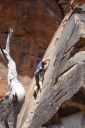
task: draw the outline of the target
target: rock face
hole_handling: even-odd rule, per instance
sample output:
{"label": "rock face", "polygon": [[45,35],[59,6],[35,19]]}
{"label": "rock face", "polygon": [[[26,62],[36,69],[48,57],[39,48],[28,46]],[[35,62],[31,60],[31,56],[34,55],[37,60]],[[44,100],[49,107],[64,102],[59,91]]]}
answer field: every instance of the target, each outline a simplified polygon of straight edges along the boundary
{"label": "rock face", "polygon": [[[40,61],[44,54],[51,40],[54,33],[60,24],[63,18],[65,11],[65,9],[68,3],[68,0],[65,0],[65,2],[60,0],[59,1],[53,0],[54,1],[48,0],[35,0],[37,1],[29,0],[31,1],[26,0],[22,1],[23,0],[5,0],[7,1],[0,0],[0,41],[3,48],[5,47],[5,42],[7,37],[8,31],[10,27],[13,28],[14,32],[14,36],[11,43],[11,54],[17,65],[18,75],[19,73],[19,79],[23,84],[27,91],[31,78],[32,80],[37,63]],[[0,56],[0,74],[2,78],[6,79],[7,75],[7,71],[6,64],[2,58]],[[8,89],[5,85],[3,89],[4,81],[0,83],[0,85],[3,91],[3,94],[1,91],[0,93],[2,96],[2,98],[4,94],[4,90],[5,88],[7,93]]]}
{"label": "rock face", "polygon": [[[45,54],[44,58],[50,58],[50,63],[48,69],[45,74],[44,83],[42,92],[38,96],[37,100],[35,101],[32,96],[35,83],[33,79],[31,87],[28,87],[29,83],[33,76],[33,73],[37,64],[42,58],[47,47],[55,31],[58,27],[64,16],[69,8],[69,1],[65,0],[57,0],[59,1],[53,0],[54,1],[48,0],[30,0],[28,3],[28,0],[19,0],[15,1],[11,0],[4,1],[0,0],[0,41],[3,48],[4,48],[8,30],[11,26],[14,30],[14,36],[11,43],[11,54],[16,63],[19,76],[19,80],[23,83],[27,91],[27,94],[25,102],[17,120],[17,116],[22,106],[16,102],[11,102],[8,97],[6,97],[0,101],[0,127],[7,128],[37,128],[46,127],[48,128],[53,125],[58,125],[58,121],[62,121],[64,125],[66,120],[63,118],[70,115],[76,113],[81,112],[79,111],[85,112],[85,53],[85,30],[84,32],[85,24],[85,4],[80,4],[74,9],[72,13],[68,14],[63,21],[58,30],[55,34],[50,45],[47,50]],[[0,84],[1,88],[0,93],[0,98],[2,98],[9,89],[5,84],[7,84],[7,71],[6,64],[3,58],[0,56],[0,73],[1,77]],[[79,1],[75,0],[74,5]],[[16,120],[18,125],[16,127]],[[79,114],[78,115],[80,118]]]}
{"label": "rock face", "polygon": [[[56,29],[57,29],[63,18],[64,14],[63,10],[65,10],[65,8],[61,9],[62,6],[68,2],[68,1],[63,4],[55,0],[51,1],[52,0],[35,0],[37,1],[32,0],[28,1],[29,0],[5,0],[7,1],[0,0],[0,41],[3,48],[5,48],[5,44],[7,37],[8,33],[8,29],[11,27],[14,31],[14,36],[11,43],[11,55],[17,65],[18,75],[19,73],[18,78],[23,85],[27,89],[25,90],[29,89],[29,83],[33,76],[34,71],[37,64],[41,59],[43,56],[46,49],[49,44]],[[15,128],[16,127],[16,123],[17,115],[18,114],[21,107],[21,104],[19,107],[19,104],[15,102],[11,102],[7,96],[6,98],[1,100],[0,103],[0,127],[7,128],[7,127],[11,128]],[[7,67],[5,62],[3,58],[0,56],[0,98],[2,98],[9,89],[7,86]]]}
{"label": "rock face", "polygon": [[9,89],[7,85],[7,79],[4,79],[2,76],[0,79],[0,87],[1,89],[2,87],[4,88],[0,90],[0,99],[4,97],[4,96],[7,92],[8,90],[9,92]]}
{"label": "rock face", "polygon": [[[24,85],[27,90],[30,81],[32,78],[34,74],[35,69],[37,64],[41,59],[43,56],[46,49],[50,42],[55,31],[58,27],[61,22],[63,17],[62,16],[61,10],[55,1],[56,0],[54,0],[51,5],[51,1],[47,2],[49,1],[45,0],[44,3],[42,0],[38,0],[34,1],[32,0],[28,2],[28,0],[21,1],[21,0],[14,1],[12,0],[3,1],[1,0],[0,3],[0,41],[3,48],[4,48],[8,32],[8,31],[10,27],[13,28],[14,32],[14,36],[11,43],[11,54],[16,63],[20,81],[24,84]],[[1,62],[0,67],[0,73],[1,77],[6,78],[7,74],[7,70],[5,62],[0,58]]]}
{"label": "rock face", "polygon": [[[64,16],[69,10],[69,6],[70,0],[52,0],[54,1],[48,0],[38,0],[34,1],[32,0],[28,2],[28,0],[23,0],[25,1],[19,0],[15,1],[11,0],[5,0],[7,1],[0,0],[0,41],[4,49],[6,39],[7,37],[8,30],[11,26],[14,30],[14,35],[13,39],[11,43],[11,54],[16,63],[20,81],[21,81],[26,89],[27,90],[29,84],[34,74],[35,69],[38,62],[40,61],[44,54],[52,38],[54,33],[60,24]],[[6,79],[7,74],[7,70],[6,65],[4,62],[2,58],[0,58],[0,73],[1,77]],[[4,86],[5,88],[1,88],[3,89],[2,90],[6,89],[8,92],[8,88]],[[5,82],[1,82],[3,83],[2,87],[3,87],[4,83]],[[0,94],[3,96],[2,91]]]}
{"label": "rock face", "polygon": [[42,92],[38,95],[37,100],[33,100],[32,93],[30,93],[30,90],[32,90],[33,86],[31,88],[28,93],[30,96],[27,95],[26,101],[24,105],[19,119],[17,124],[17,128],[40,128],[45,127],[49,128],[48,126],[56,123],[63,117],[68,116],[75,113],[80,112],[80,111],[85,112],[85,29],[84,31],[85,25],[85,4],[79,4],[73,11],[73,12],[67,15],[60,26],[58,30],[55,34],[53,40],[52,38],[52,42],[48,48],[44,58],[48,57],[50,59],[50,63],[48,68],[45,74]]}

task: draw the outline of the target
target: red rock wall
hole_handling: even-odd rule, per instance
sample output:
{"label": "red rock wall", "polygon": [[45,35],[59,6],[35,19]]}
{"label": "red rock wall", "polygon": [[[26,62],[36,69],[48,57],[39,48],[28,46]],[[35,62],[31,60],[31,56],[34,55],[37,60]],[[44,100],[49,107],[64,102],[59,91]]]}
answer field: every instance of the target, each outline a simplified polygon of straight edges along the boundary
{"label": "red rock wall", "polygon": [[[13,28],[14,32],[14,36],[11,42],[11,54],[16,63],[20,81],[28,88],[29,83],[32,78],[37,64],[41,59],[43,57],[44,53],[50,42],[55,31],[58,27],[60,23],[62,20],[62,14],[60,9],[55,1],[56,0],[53,0],[51,3],[51,0],[44,0],[46,1],[39,0],[33,1],[35,0],[23,0],[25,1],[19,0],[8,0],[4,1],[0,0],[0,41],[2,45],[3,49],[5,47],[6,37],[7,39],[8,30],[10,27]],[[3,59],[0,61],[2,64],[0,67],[0,76],[3,77],[7,78],[7,68],[5,63]]]}
{"label": "red rock wall", "polygon": [[[27,87],[28,88],[29,83],[33,76],[37,63],[40,61],[44,54],[46,49],[48,46],[55,32],[62,20],[64,15],[69,11],[70,1],[72,0],[51,0],[26,0],[5,0],[7,1],[0,0],[0,41],[4,49],[9,28],[12,27],[14,31],[14,36],[11,42],[11,54],[16,63],[20,81],[25,85],[26,85],[25,88]],[[0,69],[0,76],[4,78],[7,78],[7,69],[6,64],[3,59],[0,58],[1,62]]]}

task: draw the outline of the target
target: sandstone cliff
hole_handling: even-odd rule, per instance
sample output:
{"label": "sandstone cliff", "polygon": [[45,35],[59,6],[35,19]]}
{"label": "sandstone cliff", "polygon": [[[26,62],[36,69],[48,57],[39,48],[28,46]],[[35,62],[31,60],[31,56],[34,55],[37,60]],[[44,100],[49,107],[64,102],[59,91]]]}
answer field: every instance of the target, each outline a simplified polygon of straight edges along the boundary
{"label": "sandstone cliff", "polygon": [[[38,0],[34,1],[32,0],[28,2],[27,0],[21,1],[22,0],[14,1],[10,0],[4,1],[0,0],[1,4],[0,13],[1,20],[0,18],[0,41],[3,47],[4,48],[7,35],[9,27],[12,27],[14,30],[14,36],[11,43],[11,54],[17,64],[17,68],[19,76],[19,80],[23,83],[26,90],[27,90],[27,94],[25,102],[22,108],[21,112],[18,117],[18,121],[17,116],[21,107],[17,102],[11,102],[8,98],[0,100],[0,127],[7,128],[7,127],[12,128],[37,128],[46,127],[50,128],[51,125],[58,124],[60,120],[64,123],[62,117],[68,116],[75,113],[82,111],[83,113],[85,110],[85,103],[84,96],[85,98],[84,85],[84,72],[85,74],[84,68],[85,64],[84,63],[85,59],[84,55],[85,47],[85,33],[84,29],[85,25],[85,5],[80,4],[79,7],[75,8],[73,12],[68,14],[63,21],[58,30],[55,34],[53,38],[52,37],[55,31],[58,27],[64,16],[69,9],[70,11],[69,5],[70,1],[64,0],[53,0],[53,2],[47,0],[41,1],[43,0]],[[45,75],[43,91],[38,96],[36,102],[33,97],[33,91],[35,83],[34,79],[32,80],[32,84],[29,84],[29,82],[32,78],[37,64],[43,56],[45,51],[48,46],[48,48],[44,57],[46,58],[50,58],[50,63]],[[2,97],[9,90],[5,84],[7,84],[7,71],[6,64],[0,56],[0,72],[1,78],[0,85],[2,89],[0,93]],[[75,0],[72,8],[80,1]],[[78,114],[79,120],[82,115],[84,114]],[[17,125],[16,127],[16,119],[17,121]],[[49,45],[51,39],[51,44]],[[4,88],[1,86],[4,85]],[[31,85],[31,87],[27,86]]]}
{"label": "sandstone cliff", "polygon": [[[64,15],[64,11],[62,10],[65,8],[68,1],[62,4],[55,0],[53,0],[53,2],[46,0],[35,0],[37,1],[30,0],[32,1],[24,0],[25,1],[19,0],[5,0],[7,1],[0,0],[0,41],[3,48],[5,48],[5,44],[7,37],[8,31],[10,27],[14,29],[14,35],[11,44],[11,54],[17,65],[18,74],[18,78],[25,88],[27,92],[29,88],[29,83],[33,76],[34,71],[37,64],[43,56],[50,41],[55,31],[58,27],[62,20]],[[16,127],[16,121],[17,115],[19,111],[19,107],[17,103],[12,103],[8,99],[2,99],[0,102],[0,127],[8,127],[13,128],[11,127]],[[7,66],[3,58],[1,56],[0,58],[0,98],[2,98],[9,89],[7,85]],[[63,9],[63,5],[65,5],[65,6]]]}
{"label": "sandstone cliff", "polygon": [[[48,68],[45,74],[44,82],[42,91],[38,96],[37,101],[33,100],[32,94],[33,84],[31,87],[29,92],[28,90],[28,94],[26,98],[26,101],[23,107],[20,117],[22,118],[18,120],[18,124],[17,127],[20,128],[39,128],[43,127],[48,128],[52,128],[52,126],[56,124],[55,128],[59,124],[59,120],[63,117],[65,117],[75,113],[82,112],[80,111],[85,112],[85,29],[84,31],[85,25],[85,4],[79,4],[73,11],[73,12],[67,15],[60,26],[58,30],[55,34],[50,45],[49,46],[46,53],[44,57],[48,57],[50,59],[50,63]],[[85,124],[80,124],[80,128],[81,127],[85,126]],[[85,120],[84,118],[81,119]]]}
{"label": "sandstone cliff", "polygon": [[[17,0],[8,0],[4,1],[0,0],[0,41],[3,48],[5,47],[5,44],[9,28],[13,28],[14,32],[14,36],[11,43],[11,54],[16,63],[20,81],[21,81],[26,89],[27,90],[29,83],[32,78],[34,74],[35,69],[38,62],[40,61],[44,54],[50,42],[55,31],[58,27],[62,20],[63,19],[61,10],[55,1],[56,0],[54,0],[51,5],[51,1],[44,0],[46,1],[38,0],[35,1],[31,0],[32,1],[24,0],[25,1]],[[7,69],[3,59],[0,56],[0,74],[2,78],[7,78]],[[5,89],[6,87],[8,91],[8,89],[6,86]],[[4,90],[4,88],[1,89]],[[23,80],[22,78],[23,76]]]}

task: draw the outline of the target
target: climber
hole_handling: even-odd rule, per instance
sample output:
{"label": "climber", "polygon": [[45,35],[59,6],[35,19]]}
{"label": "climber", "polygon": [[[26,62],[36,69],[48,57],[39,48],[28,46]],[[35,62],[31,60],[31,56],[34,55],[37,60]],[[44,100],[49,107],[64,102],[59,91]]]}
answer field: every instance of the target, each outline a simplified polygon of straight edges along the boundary
{"label": "climber", "polygon": [[34,99],[36,99],[39,89],[41,93],[44,77],[44,75],[49,63],[49,60],[51,59],[46,59],[44,60],[43,60],[40,62],[39,63],[37,66],[36,70],[34,74],[35,75],[35,79],[36,83],[35,88],[33,93]]}
{"label": "climber", "polygon": [[9,32],[8,37],[6,43],[6,48],[5,49],[1,49],[2,54],[5,58],[7,62],[8,68],[8,85],[11,91],[9,94],[10,94],[10,99],[11,97],[12,101],[18,100],[19,102],[23,102],[23,101],[25,97],[25,91],[21,83],[18,81],[17,76],[16,65],[12,58],[11,59],[10,52],[10,43],[13,32],[13,29],[10,28],[10,34]]}

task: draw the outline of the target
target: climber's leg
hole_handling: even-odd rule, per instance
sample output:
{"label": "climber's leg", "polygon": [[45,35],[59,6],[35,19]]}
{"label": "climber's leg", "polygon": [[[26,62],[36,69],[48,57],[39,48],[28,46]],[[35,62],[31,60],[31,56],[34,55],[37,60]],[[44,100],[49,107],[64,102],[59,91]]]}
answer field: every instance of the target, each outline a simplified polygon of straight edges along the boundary
{"label": "climber's leg", "polygon": [[41,92],[43,86],[44,76],[44,71],[43,70],[39,72],[39,80],[40,92]]}

